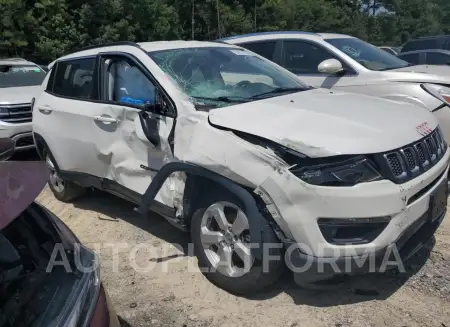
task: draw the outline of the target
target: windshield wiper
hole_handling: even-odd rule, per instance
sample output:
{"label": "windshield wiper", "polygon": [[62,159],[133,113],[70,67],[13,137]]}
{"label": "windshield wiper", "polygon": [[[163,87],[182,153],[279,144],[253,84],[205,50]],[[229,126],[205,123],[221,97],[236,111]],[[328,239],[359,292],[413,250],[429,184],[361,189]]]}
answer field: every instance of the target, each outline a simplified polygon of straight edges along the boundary
{"label": "windshield wiper", "polygon": [[279,87],[267,92],[266,92],[252,96],[251,99],[255,99],[268,95],[285,93],[290,92],[292,93],[297,92],[308,90],[312,88],[313,87],[307,88],[309,87],[297,87],[287,88]]}
{"label": "windshield wiper", "polygon": [[192,98],[200,100],[212,101],[216,101],[230,103],[238,103],[249,102],[251,99],[237,97],[237,98],[228,97],[224,96],[216,97],[205,97],[195,96],[191,96]]}

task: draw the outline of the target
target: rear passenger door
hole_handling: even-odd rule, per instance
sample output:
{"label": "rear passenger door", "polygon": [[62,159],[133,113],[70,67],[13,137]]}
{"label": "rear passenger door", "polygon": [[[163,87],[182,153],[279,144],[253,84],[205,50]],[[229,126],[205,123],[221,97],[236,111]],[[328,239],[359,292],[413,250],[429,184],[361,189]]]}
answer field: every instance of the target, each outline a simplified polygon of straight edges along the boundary
{"label": "rear passenger door", "polygon": [[34,111],[33,124],[34,132],[39,134],[43,137],[61,170],[72,173],[80,173],[100,177],[105,177],[108,164],[103,158],[108,154],[100,154],[96,151],[94,130],[95,122],[95,117],[101,114],[101,105],[99,105],[96,78],[96,56],[91,57],[75,58],[59,61],[52,68],[45,92],[43,92],[36,98]]}

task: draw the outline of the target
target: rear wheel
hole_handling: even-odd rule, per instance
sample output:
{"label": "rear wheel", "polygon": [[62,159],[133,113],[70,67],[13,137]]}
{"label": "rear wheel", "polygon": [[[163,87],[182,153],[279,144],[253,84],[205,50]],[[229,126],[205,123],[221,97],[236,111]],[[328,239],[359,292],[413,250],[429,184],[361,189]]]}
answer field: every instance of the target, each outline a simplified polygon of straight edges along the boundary
{"label": "rear wheel", "polygon": [[[278,256],[280,260],[271,260],[263,267],[262,261],[253,257],[250,245],[250,222],[243,207],[234,196],[225,192],[221,192],[205,199],[204,204],[194,212],[191,224],[192,239],[200,267],[207,278],[216,285],[231,293],[241,295],[254,293],[263,289],[277,280],[284,266],[281,248],[272,248],[266,255]],[[280,242],[266,220],[260,222],[263,226],[263,242],[275,244]]]}
{"label": "rear wheel", "polygon": [[50,171],[50,178],[48,184],[54,195],[57,199],[64,202],[68,202],[84,194],[86,189],[72,182],[64,180],[60,177],[55,164],[48,152],[49,151],[44,150],[44,156],[46,164]]}

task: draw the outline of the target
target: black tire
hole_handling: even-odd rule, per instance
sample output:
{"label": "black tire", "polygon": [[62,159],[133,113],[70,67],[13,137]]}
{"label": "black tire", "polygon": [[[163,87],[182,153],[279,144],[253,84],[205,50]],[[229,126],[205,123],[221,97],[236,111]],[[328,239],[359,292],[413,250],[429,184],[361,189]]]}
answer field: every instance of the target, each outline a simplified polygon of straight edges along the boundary
{"label": "black tire", "polygon": [[[53,184],[51,180],[49,180],[48,184],[55,197],[59,200],[63,202],[70,202],[77,198],[81,196],[86,192],[85,188],[72,182],[62,179],[63,184],[63,188],[59,189]],[[45,161],[49,160],[53,163],[53,167],[57,167],[55,162],[53,158],[45,148],[43,151],[43,156]]]}
{"label": "black tire", "polygon": [[[215,285],[235,295],[251,295],[261,291],[276,281],[282,273],[285,266],[283,258],[284,250],[281,248],[271,248],[269,252],[271,256],[279,255],[280,260],[269,260],[266,268],[263,272],[263,265],[261,260],[255,260],[249,271],[245,274],[239,277],[229,277],[215,270],[206,255],[201,242],[201,222],[204,213],[209,206],[217,202],[222,201],[230,202],[238,207],[245,213],[242,205],[233,195],[225,191],[216,191],[201,201],[201,204],[194,212],[191,223],[191,235],[194,246],[195,253],[198,259],[199,266],[205,276]],[[263,243],[267,244],[272,243],[280,243],[272,228],[266,220],[262,219],[261,223],[264,231],[263,236]]]}

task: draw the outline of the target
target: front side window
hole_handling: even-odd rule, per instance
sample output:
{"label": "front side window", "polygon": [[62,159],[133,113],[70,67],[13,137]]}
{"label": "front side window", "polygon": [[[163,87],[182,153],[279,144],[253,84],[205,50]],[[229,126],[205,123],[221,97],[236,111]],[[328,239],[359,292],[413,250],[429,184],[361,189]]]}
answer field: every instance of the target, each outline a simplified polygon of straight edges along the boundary
{"label": "front side window", "polygon": [[64,61],[57,63],[53,85],[53,89],[51,91],[57,95],[75,98],[87,99],[91,99],[93,95],[93,78],[95,63],[95,58],[85,58],[83,59],[77,59]]}
{"label": "front side window", "polygon": [[105,63],[107,67],[106,82],[107,86],[106,95],[108,101],[116,102],[126,104],[130,104],[136,106],[142,106],[155,103],[155,86],[137,66],[126,60],[108,60]]}
{"label": "front side window", "polygon": [[408,62],[402,60],[395,56],[390,54],[375,46],[356,38],[338,38],[334,39],[326,39],[326,41],[336,48],[352,58],[360,64],[370,70],[379,71],[395,69],[410,66]]}
{"label": "front side window", "polygon": [[319,74],[318,67],[321,62],[328,59],[336,59],[333,55],[319,46],[308,42],[296,41],[285,41],[283,49],[283,66],[287,69],[296,74]]}
{"label": "front side window", "polygon": [[149,55],[158,65],[174,82],[181,90],[193,99],[195,103],[206,102],[214,107],[222,107],[235,103],[253,101],[266,97],[270,97],[310,89],[287,72],[270,61],[256,56],[252,53],[243,49],[224,47],[206,47],[204,48],[191,48],[163,50],[149,53]]}
{"label": "front side window", "polygon": [[41,85],[46,75],[46,74],[39,66],[34,65],[0,64],[0,88],[34,86]]}

